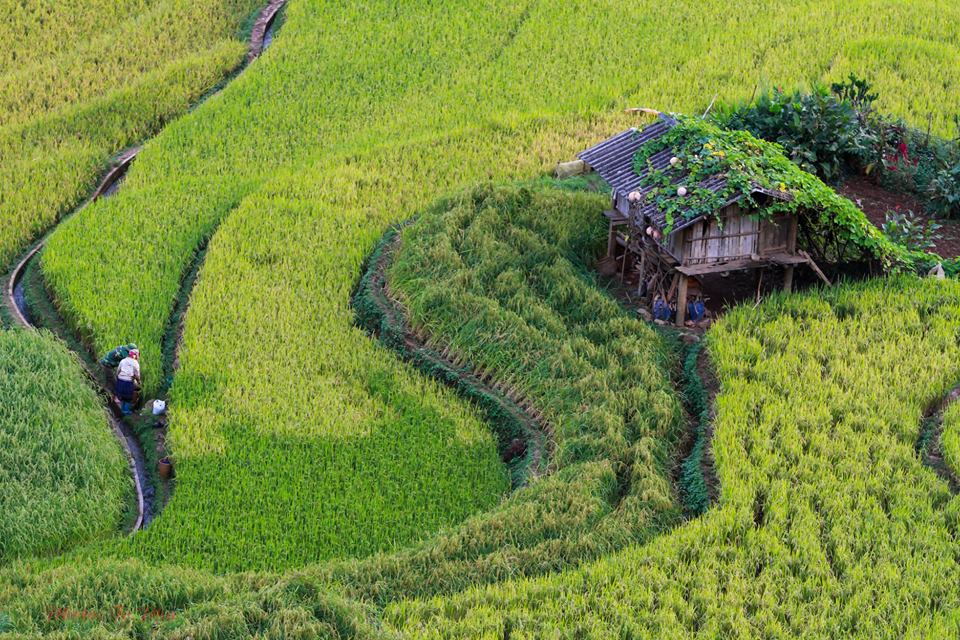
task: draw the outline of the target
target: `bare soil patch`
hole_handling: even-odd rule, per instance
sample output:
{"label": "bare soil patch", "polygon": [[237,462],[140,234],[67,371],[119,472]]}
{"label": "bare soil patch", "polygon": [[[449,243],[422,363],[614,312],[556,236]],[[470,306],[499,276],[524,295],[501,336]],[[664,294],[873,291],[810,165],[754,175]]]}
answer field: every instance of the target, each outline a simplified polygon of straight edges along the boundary
{"label": "bare soil patch", "polygon": [[864,176],[852,176],[840,187],[839,193],[856,203],[866,214],[869,220],[879,228],[885,222],[885,214],[889,211],[901,211],[912,210],[922,221],[933,219],[942,226],[938,233],[940,237],[935,242],[932,250],[944,258],[960,257],[960,221],[939,219],[925,213],[923,204],[910,194],[896,193],[883,188]]}

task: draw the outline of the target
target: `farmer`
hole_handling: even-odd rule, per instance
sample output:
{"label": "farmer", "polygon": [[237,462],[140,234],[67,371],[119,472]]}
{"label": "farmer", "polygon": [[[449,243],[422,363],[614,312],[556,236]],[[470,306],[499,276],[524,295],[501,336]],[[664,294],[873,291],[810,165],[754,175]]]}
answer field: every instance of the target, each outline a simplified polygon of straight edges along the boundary
{"label": "farmer", "polygon": [[133,343],[116,347],[105,355],[100,361],[101,366],[103,367],[110,381],[115,381],[115,371],[122,360],[126,358],[131,350],[137,350],[137,345]]}
{"label": "farmer", "polygon": [[121,411],[124,415],[128,415],[132,413],[132,406],[135,396],[137,388],[141,382],[141,377],[139,359],[139,350],[135,348],[129,349],[128,354],[119,364],[117,372],[116,394],[121,403]]}

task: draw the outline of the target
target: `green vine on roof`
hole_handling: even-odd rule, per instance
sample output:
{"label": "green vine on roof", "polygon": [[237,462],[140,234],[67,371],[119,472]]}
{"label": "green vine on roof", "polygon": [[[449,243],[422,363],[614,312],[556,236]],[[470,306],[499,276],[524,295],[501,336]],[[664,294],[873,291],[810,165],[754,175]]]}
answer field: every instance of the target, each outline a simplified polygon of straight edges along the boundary
{"label": "green vine on roof", "polygon": [[[639,175],[650,169],[640,182],[640,190],[648,191],[645,202],[655,204],[664,213],[667,225],[663,232],[668,235],[678,221],[705,216],[717,217],[725,204],[739,195],[745,207],[754,209],[763,219],[784,214],[807,216],[807,221],[815,226],[829,225],[853,245],[889,264],[910,261],[905,249],[891,242],[871,223],[857,206],[812,175],[802,170],[789,159],[779,145],[756,138],[746,131],[729,131],[701,119],[675,115],[676,125],[665,134],[641,147],[634,157],[634,167]],[[755,186],[792,195],[789,201],[774,199],[761,209],[753,195]],[[677,159],[663,169],[654,169],[650,163],[650,157],[669,148]],[[726,177],[726,186],[716,192],[699,185],[708,178]],[[677,195],[681,186],[687,190],[684,196]]]}

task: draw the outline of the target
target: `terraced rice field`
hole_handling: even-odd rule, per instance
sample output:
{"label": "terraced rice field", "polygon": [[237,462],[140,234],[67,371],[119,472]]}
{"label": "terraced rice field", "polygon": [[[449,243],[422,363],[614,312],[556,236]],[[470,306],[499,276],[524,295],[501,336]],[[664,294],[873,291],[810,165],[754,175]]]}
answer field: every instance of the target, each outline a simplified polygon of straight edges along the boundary
{"label": "terraced rice field", "polygon": [[0,27],[0,38],[5,44],[0,55],[0,158],[0,264],[7,264],[18,251],[87,196],[112,156],[156,133],[163,125],[183,113],[241,62],[245,50],[241,31],[260,4],[259,0],[96,0],[89,2],[7,1],[0,4],[5,19]]}
{"label": "terraced rice field", "polygon": [[106,537],[118,530],[131,507],[133,488],[123,451],[111,433],[106,416],[91,386],[84,378],[79,363],[49,335],[1,331],[0,336],[0,504],[0,562],[61,552],[95,537]]}
{"label": "terraced rice field", "polygon": [[386,617],[413,637],[492,637],[510,627],[523,638],[574,632],[586,637],[703,634],[727,637],[951,636],[957,632],[955,538],[958,500],[932,470],[924,467],[913,449],[924,411],[956,384],[960,290],[956,282],[893,279],[769,301],[756,310],[742,308],[724,318],[710,334],[709,345],[723,390],[718,397],[713,449],[722,490],[720,504],[705,516],[649,544],[620,553],[573,572],[537,580],[508,583],[444,599],[393,605]]}
{"label": "terraced rice field", "polygon": [[[370,637],[919,636],[957,633],[956,498],[914,449],[925,410],[958,382],[958,284],[899,277],[770,300],[729,313],[705,340],[720,383],[712,445],[721,494],[703,517],[682,520],[672,466],[681,414],[671,342],[625,314],[584,270],[598,248],[572,231],[603,233],[588,221],[604,198],[589,194],[537,195],[530,210],[486,196],[479,183],[527,182],[613,132],[643,122],[627,106],[701,113],[712,100],[747,98],[760,86],[840,79],[852,71],[873,77],[888,110],[945,135],[959,106],[960,8],[949,2],[815,1],[730,5],[718,2],[345,3],[292,0],[272,48],[220,94],[166,128],[145,147],[117,197],[94,204],[56,230],[41,258],[44,275],[65,319],[100,351],[131,339],[142,346],[147,395],[161,387],[162,342],[184,275],[200,246],[210,246],[188,309],[171,403],[169,442],[177,469],[175,496],[151,527],[127,541],[103,539],[64,556],[0,565],[0,624],[23,634],[68,633],[144,637]],[[199,19],[152,63],[143,45],[139,80],[116,89],[88,71],[87,48],[65,60],[51,45],[13,48],[39,70],[20,77],[12,53],[0,53],[0,69],[20,92],[0,99],[0,153],[26,164],[1,180],[0,224],[10,257],[79,199],[109,154],[155,130],[235,67],[243,53],[236,34],[256,3],[114,3],[118,23],[148,44],[164,11],[196,11]],[[397,357],[355,325],[351,299],[368,255],[388,226],[421,212],[406,249],[389,275],[416,328],[530,400],[557,429],[551,473],[512,494],[492,436],[476,408]],[[104,25],[70,3],[48,14],[70,36]],[[34,82],[57,87],[58,107],[35,104]],[[552,235],[551,252],[535,253],[528,243],[530,233]],[[949,459],[953,418],[946,414],[943,440]],[[517,304],[537,311],[525,318],[510,314]],[[28,23],[23,33],[51,34]],[[625,397],[610,391],[630,381]]]}

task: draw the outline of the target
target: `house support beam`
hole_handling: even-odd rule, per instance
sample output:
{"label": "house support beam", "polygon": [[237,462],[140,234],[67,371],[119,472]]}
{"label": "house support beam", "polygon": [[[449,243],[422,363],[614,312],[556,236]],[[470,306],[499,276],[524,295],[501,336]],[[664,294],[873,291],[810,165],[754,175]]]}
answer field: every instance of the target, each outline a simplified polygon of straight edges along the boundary
{"label": "house support beam", "polygon": [[820,279],[828,286],[832,286],[831,282],[819,267],[808,253],[804,251],[799,251],[799,254],[804,257],[807,263]]}
{"label": "house support beam", "polygon": [[688,283],[689,279],[686,275],[678,274],[680,277],[679,285],[677,295],[677,303],[676,322],[677,326],[684,326],[686,318],[686,313],[688,289]]}
{"label": "house support beam", "polygon": [[646,281],[647,256],[645,251],[641,253],[638,283],[637,295],[642,297],[645,293],[644,288]]}
{"label": "house support beam", "polygon": [[677,271],[690,276],[704,275],[718,272],[767,267],[773,265],[780,265],[784,266],[808,263],[810,258],[802,255],[773,254],[766,256],[756,256],[748,258],[697,264],[677,267]]}
{"label": "house support beam", "polygon": [[795,267],[792,265],[787,265],[784,270],[783,290],[788,293],[792,292],[792,287],[794,275],[794,271]]}

